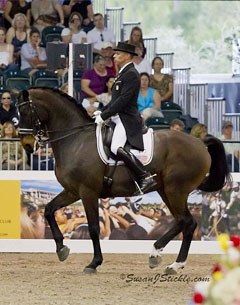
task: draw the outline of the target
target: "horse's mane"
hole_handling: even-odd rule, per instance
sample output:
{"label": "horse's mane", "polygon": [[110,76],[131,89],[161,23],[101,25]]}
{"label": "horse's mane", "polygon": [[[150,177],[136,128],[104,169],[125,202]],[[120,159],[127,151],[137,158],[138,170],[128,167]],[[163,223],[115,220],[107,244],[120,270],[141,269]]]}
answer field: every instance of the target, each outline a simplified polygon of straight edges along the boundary
{"label": "horse's mane", "polygon": [[88,114],[86,110],[82,105],[81,103],[80,103],[74,98],[70,96],[64,92],[56,88],[43,87],[39,87],[33,86],[28,89],[38,89],[46,91],[47,90],[55,94],[57,94],[64,98],[70,103],[76,107],[76,110],[82,113],[86,119],[92,122],[93,120]]}

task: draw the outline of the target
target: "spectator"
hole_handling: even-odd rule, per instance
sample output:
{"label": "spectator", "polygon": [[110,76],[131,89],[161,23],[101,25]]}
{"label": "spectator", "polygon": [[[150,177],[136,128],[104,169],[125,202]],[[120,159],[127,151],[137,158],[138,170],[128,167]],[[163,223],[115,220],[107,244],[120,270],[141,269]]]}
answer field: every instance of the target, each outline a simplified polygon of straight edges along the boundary
{"label": "spectator", "polygon": [[13,62],[13,58],[14,48],[12,44],[9,44],[5,42],[6,35],[6,31],[5,28],[0,27],[0,71],[5,71],[14,69],[17,67]]}
{"label": "spectator", "polygon": [[32,202],[27,202],[25,199],[21,204],[20,219],[21,235],[21,239],[44,239],[45,235],[45,221],[44,217],[38,209],[37,205]]}
{"label": "spectator", "polygon": [[34,22],[34,27],[35,27],[41,32],[44,28],[48,26],[61,25],[63,26],[64,22],[64,18],[62,6],[59,4],[58,0],[33,0],[32,2],[31,9]]}
{"label": "spectator", "polygon": [[114,34],[111,30],[106,28],[104,25],[104,19],[102,14],[98,13],[96,13],[93,18],[94,26],[95,26],[92,30],[87,33],[87,42],[93,44],[93,51],[94,55],[98,54],[102,55],[101,51],[104,42],[111,42],[115,48],[115,41],[116,39]]}
{"label": "spectator", "polygon": [[104,42],[102,46],[101,53],[104,58],[106,62],[106,67],[112,71],[114,75],[117,75],[118,71],[118,68],[113,58],[114,51],[113,48],[113,44],[110,42]]}
{"label": "spectator", "polygon": [[149,74],[149,76],[152,72],[151,64],[148,61],[148,60],[142,57],[143,51],[144,50],[140,47],[136,47],[135,49],[135,53],[139,55],[133,57],[133,62],[136,69],[139,73],[145,72]]}
{"label": "spectator", "polygon": [[64,82],[60,88],[61,91],[67,94],[68,94],[68,82],[65,82],[65,84]]}
{"label": "spectator", "polygon": [[27,19],[29,24],[30,24],[31,20],[31,4],[26,2],[25,0],[8,0],[6,4],[4,13],[5,23],[5,28],[8,29],[12,26],[12,22],[14,17],[17,13],[21,13],[25,15]]}
{"label": "spectator", "polygon": [[86,34],[81,28],[82,18],[80,14],[76,12],[73,12],[70,17],[69,19],[69,23],[68,28],[65,28],[63,29],[61,34],[63,42],[67,43],[67,44],[71,42],[74,43],[83,43],[87,42],[87,38]]}
{"label": "spectator", "polygon": [[198,123],[194,125],[191,130],[190,134],[195,137],[201,139],[199,140],[204,140],[205,136],[206,138],[207,132],[207,126],[204,124]]}
{"label": "spectator", "polygon": [[231,121],[224,121],[222,125],[222,135],[218,138],[222,141],[230,141],[226,143],[223,143],[225,150],[227,158],[227,162],[230,170],[232,171],[239,172],[239,159],[240,143],[232,143],[230,142],[234,140],[232,135],[233,129],[233,125]]}
{"label": "spectator", "polygon": [[149,74],[148,74],[144,72],[140,74],[140,76],[141,84],[137,102],[138,104],[138,108],[142,115],[144,120],[146,120],[150,117],[163,117],[163,116],[160,110],[161,102],[160,96],[156,89],[149,87],[150,79]]}
{"label": "spectator", "polygon": [[146,52],[146,50],[143,39],[143,34],[141,28],[137,26],[136,26],[132,28],[130,35],[129,40],[125,41],[126,43],[134,45],[135,47],[139,47],[142,51],[142,55],[141,55],[144,59]]}
{"label": "spectator", "polygon": [[[2,170],[6,170],[29,169],[26,163],[26,158],[23,157],[24,152],[23,147],[22,147],[20,142],[16,142],[11,141],[2,143]],[[16,139],[17,137],[17,132],[15,127],[12,122],[5,122],[2,127],[2,132],[1,137],[5,139]]]}
{"label": "spectator", "polygon": [[6,4],[8,0],[1,0],[0,3],[0,27],[5,27],[4,16],[4,12],[5,10]]}
{"label": "spectator", "polygon": [[41,147],[37,148],[39,149],[33,153],[32,165],[32,169],[35,170],[54,170],[54,158],[52,149],[49,145],[45,148]]}
{"label": "spectator", "polygon": [[14,47],[14,52],[13,57],[16,64],[20,67],[21,62],[20,60],[20,56],[21,48],[23,44],[28,42],[29,38],[30,30],[28,21],[25,15],[21,13],[19,13],[14,16],[12,23],[12,26],[8,31],[6,35],[6,41],[8,44],[12,44]]}
{"label": "spectator", "polygon": [[82,17],[82,26],[85,32],[87,32],[92,29],[94,28],[93,19],[93,9],[92,2],[87,0],[67,0],[63,1],[63,10],[65,18],[65,26],[67,26],[68,22],[68,17],[69,17],[71,13],[76,12],[80,13]]}
{"label": "spectator", "polygon": [[1,97],[0,116],[0,122],[2,125],[6,122],[11,122],[16,126],[18,126],[19,118],[18,116],[16,107],[12,104],[11,97],[11,95],[9,91],[4,91],[6,92],[3,92]]}
{"label": "spectator", "polygon": [[[93,69],[85,71],[81,79],[82,99],[95,97],[100,94],[104,93],[106,89],[106,83],[109,77],[110,76],[114,76],[111,71],[109,71],[106,67],[106,63],[105,59],[101,56],[97,55],[99,56],[96,56]],[[91,108],[86,107],[88,111],[89,109],[89,114],[91,114]]]}
{"label": "spectator", "polygon": [[46,68],[46,62],[47,58],[46,56],[46,52],[44,48],[40,47],[40,44],[41,40],[39,31],[36,29],[32,29],[30,33],[30,42],[23,45],[21,49],[21,70],[27,73],[33,72],[37,69]]}
{"label": "spectator", "polygon": [[170,126],[170,130],[181,131],[183,131],[185,127],[185,124],[183,123],[184,122],[178,119],[175,119],[171,121]]}
{"label": "spectator", "polygon": [[154,71],[153,75],[150,75],[150,86],[156,89],[159,93],[161,97],[161,101],[164,102],[171,102],[173,97],[173,78],[171,75],[162,73],[161,71],[164,65],[163,59],[160,57],[155,57],[152,62],[152,67]]}
{"label": "spectator", "polygon": [[[110,101],[112,97],[112,91],[111,91],[113,83],[115,78],[113,76],[109,76],[109,77],[106,84],[107,90],[108,91],[101,94],[95,96],[97,97],[89,98],[88,97],[89,102],[89,106],[92,105],[92,107],[95,107],[95,109],[94,111],[98,109],[96,108],[102,108],[102,106],[106,106]],[[100,102],[100,106],[99,104]]]}

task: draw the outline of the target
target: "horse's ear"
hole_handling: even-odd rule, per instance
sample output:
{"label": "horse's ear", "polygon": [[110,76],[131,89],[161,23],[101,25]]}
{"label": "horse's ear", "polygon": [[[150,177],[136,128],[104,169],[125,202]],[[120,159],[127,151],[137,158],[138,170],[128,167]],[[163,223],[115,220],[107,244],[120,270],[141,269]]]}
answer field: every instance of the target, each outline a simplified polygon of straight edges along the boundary
{"label": "horse's ear", "polygon": [[24,101],[28,101],[29,99],[29,92],[26,90],[24,90],[20,93],[22,93],[22,96]]}

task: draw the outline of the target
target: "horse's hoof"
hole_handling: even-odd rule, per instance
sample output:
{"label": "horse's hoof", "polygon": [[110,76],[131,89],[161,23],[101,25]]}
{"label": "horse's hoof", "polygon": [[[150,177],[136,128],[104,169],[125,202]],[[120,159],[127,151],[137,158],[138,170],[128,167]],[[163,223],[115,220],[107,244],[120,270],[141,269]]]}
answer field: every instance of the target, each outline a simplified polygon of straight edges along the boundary
{"label": "horse's hoof", "polygon": [[185,267],[186,263],[187,262],[174,262],[174,263],[168,266],[167,267],[165,270],[165,274],[174,275],[172,274],[177,274],[179,270],[183,269]]}
{"label": "horse's hoof", "polygon": [[150,258],[149,256],[149,267],[152,269],[157,267],[162,261],[162,260],[161,256],[157,256],[155,257],[151,256]]}
{"label": "horse's hoof", "polygon": [[63,261],[66,260],[69,255],[70,251],[70,250],[67,246],[63,246],[58,252],[57,250],[57,256],[58,254],[59,261]]}
{"label": "horse's hoof", "polygon": [[169,275],[173,275],[177,274],[177,271],[170,267],[167,267],[164,271],[164,273]]}
{"label": "horse's hoof", "polygon": [[87,267],[85,267],[83,271],[84,274],[93,274],[97,273],[97,270],[93,268]]}

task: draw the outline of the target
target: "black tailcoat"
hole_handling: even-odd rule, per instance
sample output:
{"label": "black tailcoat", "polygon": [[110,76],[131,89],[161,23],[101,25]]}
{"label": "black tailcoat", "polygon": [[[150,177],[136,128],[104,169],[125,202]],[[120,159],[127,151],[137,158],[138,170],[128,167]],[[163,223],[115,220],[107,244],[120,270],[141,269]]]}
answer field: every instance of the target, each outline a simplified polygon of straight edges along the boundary
{"label": "black tailcoat", "polygon": [[104,107],[102,111],[101,117],[105,120],[117,114],[118,114],[123,124],[126,131],[127,139],[131,146],[139,150],[143,150],[142,123],[142,119],[137,106],[137,100],[140,88],[140,77],[138,72],[134,67],[133,63],[130,63],[120,72],[116,78],[112,88],[112,98],[109,104]]}

